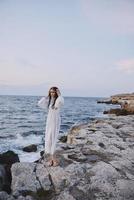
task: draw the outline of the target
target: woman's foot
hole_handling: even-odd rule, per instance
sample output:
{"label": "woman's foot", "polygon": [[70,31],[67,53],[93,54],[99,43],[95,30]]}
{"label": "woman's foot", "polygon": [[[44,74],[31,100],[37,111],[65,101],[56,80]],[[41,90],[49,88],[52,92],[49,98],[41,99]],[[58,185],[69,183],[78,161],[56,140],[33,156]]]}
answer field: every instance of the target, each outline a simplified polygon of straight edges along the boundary
{"label": "woman's foot", "polygon": [[53,166],[58,166],[59,165],[59,161],[57,160],[53,160]]}
{"label": "woman's foot", "polygon": [[51,158],[48,162],[48,166],[52,166],[53,164],[53,160]]}

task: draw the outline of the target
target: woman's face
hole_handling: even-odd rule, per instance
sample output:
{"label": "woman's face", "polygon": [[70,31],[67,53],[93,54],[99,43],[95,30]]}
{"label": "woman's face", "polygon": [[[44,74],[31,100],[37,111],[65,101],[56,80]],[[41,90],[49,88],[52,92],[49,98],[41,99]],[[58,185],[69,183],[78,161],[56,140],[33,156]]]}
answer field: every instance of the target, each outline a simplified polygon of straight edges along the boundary
{"label": "woman's face", "polygon": [[52,88],[50,91],[50,93],[51,97],[55,97],[56,93]]}

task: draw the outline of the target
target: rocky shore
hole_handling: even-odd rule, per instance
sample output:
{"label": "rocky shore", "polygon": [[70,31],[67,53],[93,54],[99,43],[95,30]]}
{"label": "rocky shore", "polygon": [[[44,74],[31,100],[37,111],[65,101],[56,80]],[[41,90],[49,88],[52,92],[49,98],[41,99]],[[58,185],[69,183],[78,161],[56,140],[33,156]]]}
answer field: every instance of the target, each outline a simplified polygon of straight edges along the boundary
{"label": "rocky shore", "polygon": [[[118,116],[114,114],[110,114],[106,119],[96,119],[91,122],[74,126],[69,130],[67,134],[61,137],[58,141],[56,155],[60,162],[58,166],[54,167],[52,166],[48,166],[48,155],[45,155],[43,151],[40,154],[40,159],[32,163],[24,162],[20,162],[18,155],[11,151],[0,154],[0,200],[134,200],[134,115]],[[30,155],[31,148],[35,148],[33,145],[28,148],[29,154]]]}
{"label": "rocky shore", "polygon": [[[67,135],[64,136],[58,143],[56,154],[60,161],[59,166],[53,167],[47,167],[47,155],[44,155],[44,152],[41,152],[41,158],[33,163],[23,162],[25,163],[19,162],[17,155],[12,155],[13,159],[4,159],[7,155],[0,156],[0,191],[0,199],[3,200],[45,200],[49,199],[52,200],[107,200],[105,199],[114,200],[134,200],[134,116],[120,116],[110,115],[109,119],[95,120],[92,122],[72,127]],[[7,171],[9,164],[11,167],[11,182],[7,178]],[[10,174],[8,169],[8,175]]]}
{"label": "rocky shore", "polygon": [[120,106],[120,108],[113,109],[107,110],[109,111],[104,111],[104,114],[109,114],[124,115],[133,115],[134,113],[134,93],[129,93],[131,94],[119,94],[111,96],[110,98],[99,100],[97,103],[115,104],[121,105]]}

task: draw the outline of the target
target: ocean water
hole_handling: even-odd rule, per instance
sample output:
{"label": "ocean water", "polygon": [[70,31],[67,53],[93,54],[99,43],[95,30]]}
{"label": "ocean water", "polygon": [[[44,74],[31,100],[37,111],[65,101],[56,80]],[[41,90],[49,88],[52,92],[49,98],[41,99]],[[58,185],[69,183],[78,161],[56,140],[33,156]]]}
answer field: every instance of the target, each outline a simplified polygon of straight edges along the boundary
{"label": "ocean water", "polygon": [[[32,162],[40,157],[40,151],[44,149],[45,127],[46,123],[47,111],[40,108],[37,104],[38,100],[42,97],[36,96],[10,96],[0,96],[0,153],[4,152],[8,150],[12,150],[19,155],[20,161],[27,161]],[[65,102],[64,106],[61,111],[61,124],[59,136],[67,132],[73,125],[85,122],[91,121],[96,118],[108,117],[107,115],[103,115],[103,111],[108,109],[112,107],[118,107],[115,105],[97,104],[97,100],[104,99],[101,97],[64,97]],[[30,144],[34,144],[38,145],[38,151],[30,153],[24,152],[23,153],[22,148]]]}

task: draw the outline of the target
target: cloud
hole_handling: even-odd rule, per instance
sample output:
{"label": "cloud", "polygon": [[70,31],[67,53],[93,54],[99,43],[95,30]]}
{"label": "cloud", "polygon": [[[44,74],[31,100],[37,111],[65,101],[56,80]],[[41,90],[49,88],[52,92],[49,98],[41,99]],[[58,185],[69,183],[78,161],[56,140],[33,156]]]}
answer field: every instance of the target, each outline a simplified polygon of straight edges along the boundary
{"label": "cloud", "polygon": [[114,0],[110,1],[104,0],[101,1],[97,0],[82,0],[81,3],[81,8],[83,15],[85,15],[87,17],[90,24],[91,25],[96,27],[101,31],[108,31],[112,33],[118,33],[127,34],[134,33],[134,1],[128,0],[129,1],[123,0]]}
{"label": "cloud", "polygon": [[124,59],[126,60],[121,60],[117,62],[116,61],[116,65],[118,68],[120,70],[127,73],[133,73],[134,71],[134,59]]}

